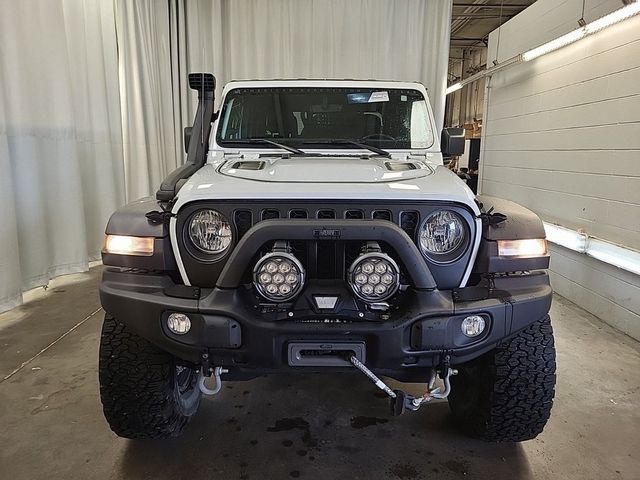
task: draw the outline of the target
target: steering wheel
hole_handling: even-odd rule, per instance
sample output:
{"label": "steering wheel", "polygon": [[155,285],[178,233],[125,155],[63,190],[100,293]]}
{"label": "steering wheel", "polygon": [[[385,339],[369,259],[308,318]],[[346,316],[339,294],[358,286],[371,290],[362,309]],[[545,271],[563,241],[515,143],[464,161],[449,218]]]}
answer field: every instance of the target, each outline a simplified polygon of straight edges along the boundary
{"label": "steering wheel", "polygon": [[396,141],[396,138],[390,135],[389,135],[382,133],[374,133],[365,136],[360,140],[376,139],[385,140]]}

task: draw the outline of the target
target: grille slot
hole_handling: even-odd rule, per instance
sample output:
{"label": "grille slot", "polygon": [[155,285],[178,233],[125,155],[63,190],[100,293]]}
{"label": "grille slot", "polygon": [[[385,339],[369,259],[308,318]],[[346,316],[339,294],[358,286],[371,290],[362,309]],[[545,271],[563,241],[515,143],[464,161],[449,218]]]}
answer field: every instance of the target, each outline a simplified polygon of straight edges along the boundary
{"label": "grille slot", "polygon": [[253,221],[253,216],[251,210],[238,210],[234,212],[234,223],[237,231],[240,238],[252,227]]}
{"label": "grille slot", "polygon": [[374,210],[372,214],[372,218],[376,220],[385,220],[390,221],[392,220],[392,216],[390,211],[388,210]]}
{"label": "grille slot", "polygon": [[308,218],[308,214],[307,210],[303,209],[293,209],[289,211],[289,218],[294,219],[304,219]]}
{"label": "grille slot", "polygon": [[364,217],[364,213],[362,210],[356,209],[345,210],[345,219],[351,220],[352,219],[363,219]]}
{"label": "grille slot", "polygon": [[337,247],[337,243],[328,241],[317,241],[317,257],[316,272],[317,278],[322,279],[341,278],[342,276],[341,272],[336,272],[335,266],[336,262]]}
{"label": "grille slot", "polygon": [[416,211],[403,211],[400,216],[400,227],[408,234],[411,239],[415,238],[419,222],[419,213]]}
{"label": "grille slot", "polygon": [[291,251],[300,262],[308,269],[309,261],[307,242],[302,240],[296,240],[290,242]]}
{"label": "grille slot", "polygon": [[279,210],[271,208],[269,209],[263,209],[261,213],[261,220],[265,220],[276,219],[280,218],[280,214]]}
{"label": "grille slot", "polygon": [[317,211],[317,218],[320,219],[334,219],[336,218],[336,214],[335,210],[331,209],[322,209]]}

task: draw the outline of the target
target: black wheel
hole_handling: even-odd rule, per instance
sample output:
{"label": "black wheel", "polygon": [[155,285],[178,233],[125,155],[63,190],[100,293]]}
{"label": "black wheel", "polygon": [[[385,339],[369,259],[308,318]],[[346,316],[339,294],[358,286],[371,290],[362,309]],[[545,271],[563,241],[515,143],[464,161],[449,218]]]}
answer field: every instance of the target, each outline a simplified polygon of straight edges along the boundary
{"label": "black wheel", "polygon": [[173,356],[159,349],[145,339],[128,330],[126,326],[107,314],[102,329],[99,358],[99,373],[100,393],[104,415],[112,430],[119,436],[127,438],[166,438],[180,435],[198,408],[201,396],[197,383],[197,371],[178,364]]}
{"label": "black wheel", "polygon": [[555,392],[556,366],[554,339],[549,317],[547,316],[518,333],[507,342],[482,357],[459,368],[459,374],[451,378],[452,390],[448,398],[450,406],[457,424],[470,435],[489,441],[519,442],[534,438],[541,433],[549,418]]}

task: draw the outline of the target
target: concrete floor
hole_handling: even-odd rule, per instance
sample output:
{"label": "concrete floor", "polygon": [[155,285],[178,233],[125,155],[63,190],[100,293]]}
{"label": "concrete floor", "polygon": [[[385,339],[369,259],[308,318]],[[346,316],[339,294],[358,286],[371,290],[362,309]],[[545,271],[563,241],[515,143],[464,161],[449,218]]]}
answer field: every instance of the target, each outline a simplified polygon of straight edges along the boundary
{"label": "concrete floor", "polygon": [[227,384],[220,396],[204,400],[196,417],[183,437],[169,441],[128,441],[112,435],[102,416],[97,383],[96,361],[102,314],[96,292],[100,268],[94,268],[90,273],[68,276],[27,304],[0,316],[0,478],[13,479],[283,479],[293,478],[406,479],[621,479],[640,479],[640,345],[559,296],[555,298],[552,311],[558,351],[558,380],[556,401],[549,424],[540,438],[523,444],[488,444],[465,438],[453,428],[446,403],[435,404],[399,418],[387,416],[387,403],[363,376],[279,376]]}

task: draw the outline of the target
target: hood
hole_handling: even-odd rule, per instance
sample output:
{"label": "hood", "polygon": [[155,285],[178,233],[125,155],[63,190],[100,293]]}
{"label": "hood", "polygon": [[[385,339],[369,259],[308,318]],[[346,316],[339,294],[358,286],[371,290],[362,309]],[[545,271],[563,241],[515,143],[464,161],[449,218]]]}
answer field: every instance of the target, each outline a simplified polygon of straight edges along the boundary
{"label": "hood", "polygon": [[432,175],[434,170],[424,162],[416,160],[400,161],[390,159],[347,156],[326,156],[322,157],[266,158],[248,160],[240,159],[226,161],[218,171],[223,175],[250,180],[265,182],[296,183],[369,183],[392,182],[419,178]]}
{"label": "hood", "polygon": [[444,166],[433,165],[411,158],[405,161],[380,158],[335,157],[249,158],[239,156],[234,158],[217,158],[206,164],[191,177],[179,191],[172,211],[176,212],[187,203],[206,200],[262,200],[281,199],[294,200],[298,199],[354,201],[367,200],[383,203],[390,200],[455,202],[467,205],[478,215],[479,213],[474,194],[460,178]]}

